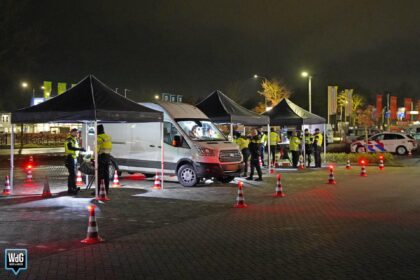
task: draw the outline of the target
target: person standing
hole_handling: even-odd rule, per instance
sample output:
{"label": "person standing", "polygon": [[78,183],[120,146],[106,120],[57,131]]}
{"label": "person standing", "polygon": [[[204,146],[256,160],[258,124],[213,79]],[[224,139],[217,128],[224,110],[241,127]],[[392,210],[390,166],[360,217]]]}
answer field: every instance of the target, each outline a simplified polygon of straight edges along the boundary
{"label": "person standing", "polygon": [[68,170],[69,175],[68,176],[68,180],[67,184],[68,188],[68,194],[76,194],[81,189],[76,186],[77,161],[77,158],[79,154],[79,151],[85,151],[85,148],[79,148],[79,143],[77,138],[78,134],[78,129],[74,128],[70,130],[70,135],[66,138],[64,146],[65,150],[66,157],[65,161],[65,165]]}
{"label": "person standing", "polygon": [[262,173],[261,168],[259,164],[259,159],[261,147],[261,139],[259,135],[258,134],[256,129],[252,129],[251,132],[251,137],[250,141],[249,146],[248,146],[251,158],[251,169],[250,176],[245,179],[248,180],[253,180],[254,169],[256,169],[258,174],[258,178],[254,180],[257,181],[262,181]]}
{"label": "person standing", "polygon": [[308,129],[306,129],[304,130],[305,142],[305,151],[307,163],[307,167],[309,168],[311,164],[311,158],[313,151],[313,146],[314,138],[312,134],[310,133]]}
{"label": "person standing", "polygon": [[250,153],[248,147],[250,142],[251,141],[244,136],[243,136],[238,133],[237,132],[235,141],[236,143],[239,147],[241,151],[243,157],[244,167],[244,177],[247,177],[248,168],[248,164]]}
{"label": "person standing", "polygon": [[314,150],[315,164],[316,169],[321,167],[321,154],[323,142],[323,136],[319,129],[317,127],[315,130],[313,146]]}
{"label": "person standing", "polygon": [[260,155],[263,167],[264,166],[266,166],[264,158],[265,150],[265,146],[266,148],[268,139],[267,137],[267,133],[261,132],[259,133],[260,139],[260,143],[261,141],[260,148]]}
{"label": "person standing", "polygon": [[290,137],[289,148],[292,154],[292,164],[293,168],[297,168],[299,156],[299,152],[300,152],[299,146],[301,143],[296,131],[295,130],[292,134],[292,135],[291,139]]}
{"label": "person standing", "polygon": [[278,133],[274,131],[274,128],[271,128],[270,133],[270,144],[271,162],[273,166],[276,161],[276,155],[277,143],[281,142],[281,140]]}
{"label": "person standing", "polygon": [[97,141],[98,163],[98,168],[99,182],[104,181],[107,194],[109,193],[109,183],[110,177],[109,170],[109,166],[111,163],[111,158],[112,144],[110,136],[105,133],[103,125],[97,125]]}

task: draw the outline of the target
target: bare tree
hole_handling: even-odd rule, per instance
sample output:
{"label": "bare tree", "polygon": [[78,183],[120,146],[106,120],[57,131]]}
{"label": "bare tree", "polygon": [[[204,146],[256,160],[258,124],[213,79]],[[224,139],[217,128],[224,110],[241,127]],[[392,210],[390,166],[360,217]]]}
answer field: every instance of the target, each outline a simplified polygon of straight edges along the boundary
{"label": "bare tree", "polygon": [[264,79],[261,84],[262,90],[258,92],[265,98],[264,103],[260,102],[253,110],[259,113],[265,112],[266,107],[273,107],[277,105],[282,99],[290,97],[292,93],[286,86],[285,84],[275,79],[271,80]]}

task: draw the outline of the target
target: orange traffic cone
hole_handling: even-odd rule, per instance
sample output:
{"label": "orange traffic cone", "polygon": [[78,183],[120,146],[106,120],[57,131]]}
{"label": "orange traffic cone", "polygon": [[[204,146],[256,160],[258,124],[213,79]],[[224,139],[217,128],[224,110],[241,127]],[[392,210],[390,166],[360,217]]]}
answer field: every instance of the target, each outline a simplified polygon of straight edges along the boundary
{"label": "orange traffic cone", "polygon": [[51,198],[52,196],[50,189],[48,177],[46,175],[45,179],[43,191],[42,196],[42,198]]}
{"label": "orange traffic cone", "polygon": [[329,175],[328,184],[336,184],[336,182],[334,178],[333,169],[331,166],[329,169]]}
{"label": "orange traffic cone", "polygon": [[411,148],[408,152],[408,156],[412,156]]}
{"label": "orange traffic cone", "polygon": [[153,189],[161,189],[161,182],[158,171],[157,170],[154,180],[154,184]]}
{"label": "orange traffic cone", "polygon": [[348,170],[352,168],[350,162],[349,158],[347,161],[346,168],[347,170],[348,168]]}
{"label": "orange traffic cone", "polygon": [[379,167],[378,165],[379,169],[380,170],[384,170],[384,163],[383,159],[380,159],[379,162]]}
{"label": "orange traffic cone", "polygon": [[99,193],[99,197],[96,197],[96,200],[102,201],[105,202],[103,201],[108,201],[110,200],[107,195],[105,188],[104,180],[102,179],[100,183]]}
{"label": "orange traffic cone", "polygon": [[105,241],[99,235],[98,230],[98,226],[96,221],[95,212],[95,205],[90,205],[88,206],[89,214],[89,221],[88,225],[87,236],[85,239],[81,240],[81,243],[88,244],[93,244]]}
{"label": "orange traffic cone", "polygon": [[286,195],[283,192],[283,188],[281,182],[281,174],[278,174],[276,178],[277,180],[276,184],[275,193],[273,196],[276,197],[283,197]]}
{"label": "orange traffic cone", "polygon": [[271,164],[269,168],[269,172],[270,174],[274,174],[275,171],[273,165]]}
{"label": "orange traffic cone", "polygon": [[301,154],[299,157],[299,165],[298,169],[300,170],[304,170],[305,169],[303,157]]}
{"label": "orange traffic cone", "polygon": [[32,169],[33,168],[27,168],[25,183],[31,183],[33,182]]}
{"label": "orange traffic cone", "polygon": [[3,195],[10,195],[11,193],[10,183],[9,176],[6,176],[5,181],[5,187],[3,191]]}
{"label": "orange traffic cone", "polygon": [[279,163],[276,161],[274,164],[275,167],[278,168],[280,167]]}
{"label": "orange traffic cone", "polygon": [[368,177],[367,176],[365,165],[362,165],[361,170],[360,176],[364,177]]}
{"label": "orange traffic cone", "polygon": [[77,172],[76,181],[76,186],[84,186],[84,183],[82,179],[82,175],[80,171]]}
{"label": "orange traffic cone", "polygon": [[121,187],[121,185],[119,181],[118,174],[117,170],[115,170],[114,174],[112,187]]}
{"label": "orange traffic cone", "polygon": [[243,208],[247,207],[247,204],[246,206],[245,201],[243,193],[243,182],[238,182],[238,191],[236,200],[236,204],[233,206],[236,208]]}

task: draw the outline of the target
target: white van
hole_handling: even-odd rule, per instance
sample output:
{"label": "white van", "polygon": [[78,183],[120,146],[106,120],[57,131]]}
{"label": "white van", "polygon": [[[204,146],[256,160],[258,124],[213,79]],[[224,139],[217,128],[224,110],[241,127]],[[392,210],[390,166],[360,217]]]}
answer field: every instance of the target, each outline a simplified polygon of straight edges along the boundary
{"label": "white van", "polygon": [[[222,182],[229,182],[241,174],[244,166],[241,152],[236,144],[230,143],[204,113],[194,106],[183,103],[160,102],[156,103],[140,103],[144,106],[164,113],[163,135],[164,145],[164,175],[176,175],[180,183],[184,186],[194,186],[203,179],[212,178]],[[156,171],[160,170],[161,150],[161,125],[157,123],[111,124],[104,123],[105,132],[111,136],[113,147],[112,153],[114,168],[120,171],[135,172],[140,172],[149,177],[155,175]]]}

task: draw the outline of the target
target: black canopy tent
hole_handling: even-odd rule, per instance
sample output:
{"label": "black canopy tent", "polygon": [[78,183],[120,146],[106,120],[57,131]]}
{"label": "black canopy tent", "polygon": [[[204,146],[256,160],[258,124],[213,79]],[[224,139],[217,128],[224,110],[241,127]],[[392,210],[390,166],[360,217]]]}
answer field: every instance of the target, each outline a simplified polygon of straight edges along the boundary
{"label": "black canopy tent", "polygon": [[[230,123],[230,135],[233,140],[233,123],[240,123],[244,125],[255,126],[263,126],[267,125],[267,130],[269,134],[270,128],[270,120],[268,116],[258,114],[245,108],[237,103],[233,100],[218,90],[216,90],[213,92],[202,101],[196,105],[199,109],[205,113],[213,122],[218,123]],[[271,156],[270,149],[270,137],[268,137],[268,156],[269,168],[271,163],[270,156]]]}
{"label": "black canopy tent", "polygon": [[270,116],[270,125],[292,125],[301,126],[307,124],[325,124],[326,122],[325,118],[321,117],[306,110],[300,107],[288,99],[286,97],[270,110],[264,113],[263,115]]}
{"label": "black canopy tent", "polygon": [[254,125],[258,126],[267,125],[269,122],[269,117],[260,115],[245,108],[240,105],[218,90],[213,92],[202,101],[198,104],[196,106],[208,116],[213,122],[218,123],[240,123],[246,125]]}
{"label": "black canopy tent", "polygon": [[[299,126],[302,127],[303,125],[324,124],[324,158],[325,160],[326,148],[326,129],[325,127],[326,119],[310,112],[297,105],[288,99],[284,98],[275,106],[271,110],[266,112],[262,115],[270,116],[270,124],[273,125]],[[304,145],[302,145],[303,149],[304,156],[305,158],[305,154]],[[303,135],[303,142],[305,141],[304,134]]]}
{"label": "black canopy tent", "polygon": [[[10,171],[11,187],[13,190],[14,148],[14,124],[19,123],[48,123],[52,122],[69,123],[93,123],[96,129],[98,122],[104,123],[109,122],[118,123],[161,122],[161,134],[163,129],[162,123],[163,119],[163,113],[158,111],[147,108],[118,94],[111,89],[92,75],[89,75],[73,87],[60,95],[57,96],[37,105],[21,109],[12,113],[11,119],[12,127],[11,162]],[[95,152],[95,173],[96,191],[98,195],[98,162],[97,153]],[[163,179],[163,143],[160,144],[162,148],[161,153],[162,177]],[[94,151],[96,150],[97,132],[95,128]],[[163,141],[163,133],[160,140]]]}

